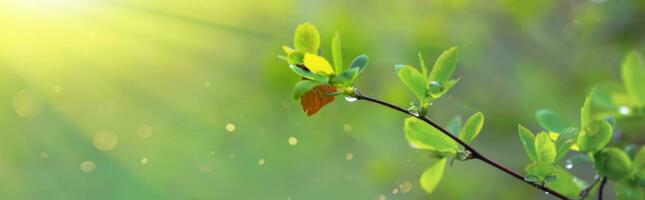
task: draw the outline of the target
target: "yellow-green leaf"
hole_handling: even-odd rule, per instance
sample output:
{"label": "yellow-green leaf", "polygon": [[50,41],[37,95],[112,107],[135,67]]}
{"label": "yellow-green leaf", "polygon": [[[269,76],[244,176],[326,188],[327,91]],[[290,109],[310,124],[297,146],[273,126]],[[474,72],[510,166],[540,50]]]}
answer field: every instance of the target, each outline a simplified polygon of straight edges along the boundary
{"label": "yellow-green leaf", "polygon": [[612,135],[612,126],[608,121],[599,119],[594,119],[587,126],[582,128],[578,134],[576,142],[581,152],[595,152],[600,150],[606,146],[610,142]]}
{"label": "yellow-green leaf", "polygon": [[569,123],[554,112],[550,110],[545,109],[541,110],[540,110],[535,113],[536,118],[539,123],[544,129],[548,131],[560,133],[563,130],[569,127],[572,127],[573,125]]}
{"label": "yellow-green leaf", "polygon": [[609,147],[600,151],[594,155],[594,167],[599,175],[605,176],[611,180],[618,181],[626,178],[630,176],[633,172],[632,167],[632,163],[628,155],[623,151],[617,148],[613,147]]}
{"label": "yellow-green leaf", "polygon": [[458,47],[452,47],[441,54],[437,59],[429,76],[429,80],[438,82],[442,84],[449,80],[453,73],[456,67],[457,60],[459,51]]}
{"label": "yellow-green leaf", "polygon": [[441,179],[443,175],[445,166],[447,158],[443,158],[431,164],[430,167],[425,170],[420,179],[420,184],[423,189],[428,193],[432,193],[437,186]]}
{"label": "yellow-green leaf", "polygon": [[528,157],[529,157],[531,161],[536,162],[538,161],[537,156],[535,145],[535,135],[529,130],[521,125],[518,125],[518,133],[522,144]]}
{"label": "yellow-green leaf", "polygon": [[416,69],[409,65],[397,65],[396,70],[399,77],[407,88],[411,90],[420,101],[425,99],[426,91],[426,86],[427,82],[425,77]]}
{"label": "yellow-green leaf", "polygon": [[334,74],[333,68],[325,58],[312,54],[309,53],[305,54],[304,59],[303,61],[305,66],[312,72],[316,74],[320,74],[329,75]]}
{"label": "yellow-green leaf", "polygon": [[405,137],[409,143],[412,148],[418,149],[435,151],[445,153],[455,154],[458,149],[458,144],[449,137],[445,135],[440,131],[433,127],[418,119],[413,117],[405,118],[404,125],[404,129]]}
{"label": "yellow-green leaf", "polygon": [[473,141],[477,136],[481,130],[483,126],[484,121],[484,117],[482,113],[481,112],[477,112],[470,117],[469,118],[465,123],[458,137],[466,143],[469,143]]}
{"label": "yellow-green leaf", "polygon": [[622,63],[621,68],[621,75],[627,91],[631,97],[637,100],[639,106],[645,106],[645,67],[641,58],[636,51],[634,51],[627,54]]}
{"label": "yellow-green leaf", "polygon": [[582,107],[581,108],[581,126],[579,127],[583,128],[587,126],[592,121],[591,108],[592,97],[595,91],[595,88],[593,88],[586,97]]}
{"label": "yellow-green leaf", "polygon": [[635,172],[636,170],[636,175],[641,181],[645,182],[645,146],[642,146],[639,151],[638,151],[634,157],[634,163],[633,161]]}
{"label": "yellow-green leaf", "polygon": [[555,160],[557,155],[555,143],[550,139],[549,135],[545,132],[542,132],[537,134],[535,141],[535,146],[537,158],[538,163],[539,162],[547,163],[551,163],[555,162]]}
{"label": "yellow-green leaf", "polygon": [[341,41],[340,36],[338,32],[337,31],[332,39],[332,46],[331,44],[332,50],[332,55],[334,64],[334,68],[337,73],[341,73],[343,70],[342,51]]}
{"label": "yellow-green leaf", "polygon": [[309,23],[305,23],[298,26],[295,31],[294,36],[294,44],[295,50],[306,52],[306,53],[317,54],[320,44],[320,38],[319,33],[316,28],[316,27]]}

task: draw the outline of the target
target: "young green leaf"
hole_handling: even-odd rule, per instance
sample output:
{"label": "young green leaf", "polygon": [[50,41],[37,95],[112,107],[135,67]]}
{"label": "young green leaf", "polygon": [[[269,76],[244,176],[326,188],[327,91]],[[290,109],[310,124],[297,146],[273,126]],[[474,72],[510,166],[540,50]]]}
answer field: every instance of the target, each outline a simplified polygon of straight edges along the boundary
{"label": "young green leaf", "polygon": [[411,90],[420,101],[425,99],[426,89],[426,80],[424,76],[416,69],[409,65],[397,65],[396,70],[399,77],[406,86],[407,88]]}
{"label": "young green leaf", "polygon": [[458,149],[458,144],[449,137],[445,135],[440,131],[418,119],[413,117],[405,118],[404,125],[404,129],[405,137],[409,143],[412,148],[419,149],[436,151],[446,153],[455,154]]}
{"label": "young green leaf", "polygon": [[314,80],[320,83],[325,83],[329,81],[329,79],[328,77],[315,74],[309,71],[307,71],[295,65],[289,65],[290,69],[297,74],[301,76],[309,79]]}
{"label": "young green leaf", "polygon": [[610,142],[612,135],[612,128],[610,123],[605,120],[598,119],[594,119],[587,126],[582,128],[578,134],[576,142],[579,147],[581,152],[594,152],[598,151],[606,146]]}
{"label": "young green leaf", "polygon": [[530,159],[531,161],[536,162],[538,161],[537,156],[537,154],[535,146],[535,136],[532,132],[521,125],[518,125],[518,131],[521,142],[524,148],[526,153]]}
{"label": "young green leaf", "polygon": [[306,53],[303,60],[305,67],[311,71],[313,73],[318,74],[329,75],[334,74],[334,70],[327,60],[323,57],[314,54]]}
{"label": "young green leaf", "polygon": [[557,155],[555,143],[550,139],[549,135],[545,132],[542,132],[537,134],[535,141],[535,147],[536,151],[537,159],[538,162],[549,163],[554,163]]}
{"label": "young green leaf", "polygon": [[446,131],[447,129],[452,135],[459,133],[460,129],[462,125],[462,121],[460,116],[455,116],[449,121],[446,127]]}
{"label": "young green leaf", "polygon": [[432,193],[440,181],[443,175],[445,166],[447,158],[443,158],[431,164],[429,168],[423,173],[420,179],[420,184],[423,189],[428,193]]}
{"label": "young green leaf", "polygon": [[341,40],[340,36],[338,32],[337,31],[332,39],[332,44],[331,46],[332,50],[332,54],[334,65],[334,66],[336,73],[341,73],[343,70],[342,51]]}
{"label": "young green leaf", "polygon": [[600,151],[594,155],[594,167],[599,175],[605,176],[611,180],[618,181],[626,178],[630,176],[633,172],[632,163],[630,159],[627,154],[623,151],[617,148],[613,147],[609,147]]}
{"label": "young green leaf", "polygon": [[459,51],[458,47],[452,47],[441,54],[437,59],[429,76],[429,80],[438,82],[442,84],[449,80],[453,73],[456,67],[457,60]]}
{"label": "young green leaf", "polygon": [[470,117],[469,118],[465,123],[458,137],[466,143],[469,143],[473,141],[479,133],[483,126],[484,121],[484,117],[482,113],[481,112],[477,112]]}
{"label": "young green leaf", "polygon": [[569,123],[554,112],[550,110],[545,109],[541,110],[540,110],[535,113],[536,118],[539,123],[544,129],[548,131],[560,133],[563,130],[569,127],[572,127],[573,125]]}
{"label": "young green leaf", "polygon": [[641,200],[645,199],[645,194],[642,188],[635,184],[630,184],[629,182],[625,181],[620,181],[622,182],[617,182],[615,185],[615,190],[616,200]]}
{"label": "young green leaf", "polygon": [[525,169],[528,175],[536,176],[539,177],[539,181],[543,181],[544,179],[545,178],[552,175],[557,174],[557,168],[554,164],[538,162],[534,162],[534,163],[529,164]]}
{"label": "young green leaf", "polygon": [[556,161],[558,161],[562,159],[573,145],[574,145],[578,130],[574,128],[567,128],[563,130],[562,130],[560,134],[558,136],[555,142],[557,155],[556,157]]}
{"label": "young green leaf", "polygon": [[359,70],[358,68],[351,68],[347,70],[332,78],[331,83],[334,84],[339,84],[349,86],[351,86],[356,78],[357,78]]}
{"label": "young green leaf", "polygon": [[635,153],[633,165],[634,163],[634,168],[636,171],[636,176],[643,182],[645,182],[645,146],[642,146],[639,151],[636,154]]}
{"label": "young green leaf", "polygon": [[287,55],[287,60],[290,65],[303,64],[304,62],[305,53],[300,51],[295,51]]}
{"label": "young green leaf", "polygon": [[547,181],[546,185],[545,186],[554,190],[566,196],[571,197],[576,197],[580,193],[581,189],[576,183],[572,174],[570,173],[565,169],[559,166],[555,166],[555,175],[557,175],[557,179],[552,181]]}
{"label": "young green leaf", "polygon": [[428,72],[427,67],[425,63],[425,60],[424,60],[421,52],[418,52],[418,57],[419,61],[423,76],[426,77],[428,77]]}
{"label": "young green leaf", "polygon": [[358,56],[357,56],[350,64],[349,68],[358,68],[359,70],[359,74],[363,72],[368,64],[369,62],[369,58],[367,55],[363,54]]}
{"label": "young green leaf", "polygon": [[579,127],[583,128],[587,126],[592,121],[591,108],[592,97],[595,91],[595,88],[593,88],[589,94],[586,97],[582,107],[581,108],[581,126]]}
{"label": "young green leaf", "polygon": [[320,83],[314,81],[308,80],[302,80],[298,82],[297,82],[294,87],[294,97],[295,99],[299,99],[303,94],[320,84]]}
{"label": "young green leaf", "polygon": [[636,51],[634,51],[627,54],[622,63],[621,68],[621,74],[627,91],[633,98],[637,100],[639,106],[645,106],[645,66],[641,58]]}
{"label": "young green leaf", "polygon": [[318,51],[320,44],[320,37],[319,33],[316,28],[316,27],[309,23],[305,23],[298,26],[295,31],[294,36],[294,44],[295,50],[318,55]]}

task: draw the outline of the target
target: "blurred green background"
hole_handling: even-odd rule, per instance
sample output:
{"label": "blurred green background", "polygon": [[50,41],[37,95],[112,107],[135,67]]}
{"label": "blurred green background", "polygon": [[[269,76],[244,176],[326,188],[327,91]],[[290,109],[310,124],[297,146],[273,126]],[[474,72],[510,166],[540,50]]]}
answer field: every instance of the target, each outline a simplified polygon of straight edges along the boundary
{"label": "blurred green background", "polygon": [[[389,1],[279,1],[79,0],[1,0],[0,9],[0,199],[512,199],[547,199],[551,197],[480,162],[456,162],[448,169],[436,192],[428,196],[419,187],[418,178],[430,162],[426,153],[410,149],[402,134],[402,114],[365,102],[348,103],[340,98],[313,117],[307,117],[292,96],[292,86],[298,79],[276,55],[282,54],[281,45],[291,45],[293,30],[298,23],[310,22],[317,26],[322,36],[324,56],[329,56],[331,35],[337,30],[342,34],[345,63],[358,54],[365,53],[371,57],[370,66],[355,85],[365,93],[406,106],[413,97],[393,72],[393,64],[417,64],[416,53],[422,52],[429,63],[450,46],[459,46],[461,50],[456,76],[463,79],[450,93],[431,107],[430,116],[441,124],[458,115],[465,117],[480,110],[487,116],[483,132],[473,146],[521,173],[527,161],[516,133],[518,122],[536,131],[540,129],[533,117],[535,110],[543,108],[554,109],[575,123],[585,94],[592,86],[620,88],[619,62],[630,49],[645,49],[645,2],[636,0],[591,0]],[[624,130],[642,144],[645,124]],[[583,179],[592,180],[590,166],[577,166],[572,170]],[[290,136],[298,141],[294,146],[288,143]]]}

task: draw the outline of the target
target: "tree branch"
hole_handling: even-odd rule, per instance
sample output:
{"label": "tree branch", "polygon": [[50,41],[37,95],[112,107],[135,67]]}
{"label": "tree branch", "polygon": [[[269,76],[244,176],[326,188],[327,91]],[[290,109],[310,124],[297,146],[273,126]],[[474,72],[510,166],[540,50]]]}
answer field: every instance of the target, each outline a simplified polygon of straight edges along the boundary
{"label": "tree branch", "polygon": [[371,97],[363,95],[358,89],[354,89],[355,97],[359,100],[363,100],[379,104],[398,111],[403,113],[417,118],[423,121],[432,126],[461,145],[467,150],[471,152],[472,158],[478,159],[502,171],[507,174],[512,176],[519,180],[543,191],[548,194],[552,195],[560,199],[564,200],[568,200],[569,198],[561,194],[556,191],[550,189],[539,184],[527,181],[523,176],[516,172],[510,169],[487,157],[474,148],[467,144],[463,141],[445,129],[426,117],[416,114],[414,114],[407,110],[391,103]]}
{"label": "tree branch", "polygon": [[579,193],[579,197],[581,200],[585,199],[588,195],[589,193],[601,179],[601,177],[597,175],[596,175],[594,179],[594,182],[588,186],[588,187],[584,189]]}
{"label": "tree branch", "polygon": [[604,177],[602,179],[598,193],[598,200],[602,200],[603,198],[603,194],[604,186],[606,185],[607,179],[608,178]]}

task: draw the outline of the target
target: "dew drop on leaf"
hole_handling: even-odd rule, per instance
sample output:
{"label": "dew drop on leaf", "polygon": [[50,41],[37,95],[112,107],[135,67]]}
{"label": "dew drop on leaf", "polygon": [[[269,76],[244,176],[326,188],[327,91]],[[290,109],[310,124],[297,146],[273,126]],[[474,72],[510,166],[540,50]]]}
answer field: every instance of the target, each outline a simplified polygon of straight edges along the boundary
{"label": "dew drop on leaf", "polygon": [[623,115],[627,115],[631,114],[631,112],[630,108],[629,108],[625,106],[622,106],[618,108],[618,112]]}
{"label": "dew drop on leaf", "polygon": [[345,100],[349,102],[354,102],[358,100],[357,98],[350,96],[345,96]]}

